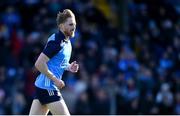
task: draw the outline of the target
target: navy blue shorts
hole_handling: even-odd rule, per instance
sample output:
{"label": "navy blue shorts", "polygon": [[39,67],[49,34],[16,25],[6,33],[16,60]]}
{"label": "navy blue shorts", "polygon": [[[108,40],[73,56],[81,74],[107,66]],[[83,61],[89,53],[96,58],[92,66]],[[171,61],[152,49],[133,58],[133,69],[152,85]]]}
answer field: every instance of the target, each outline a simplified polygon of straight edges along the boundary
{"label": "navy blue shorts", "polygon": [[60,93],[61,92],[59,92],[55,90],[49,90],[43,89],[36,87],[35,88],[35,95],[34,99],[38,99],[42,105],[57,101],[61,100],[62,98],[62,97]]}

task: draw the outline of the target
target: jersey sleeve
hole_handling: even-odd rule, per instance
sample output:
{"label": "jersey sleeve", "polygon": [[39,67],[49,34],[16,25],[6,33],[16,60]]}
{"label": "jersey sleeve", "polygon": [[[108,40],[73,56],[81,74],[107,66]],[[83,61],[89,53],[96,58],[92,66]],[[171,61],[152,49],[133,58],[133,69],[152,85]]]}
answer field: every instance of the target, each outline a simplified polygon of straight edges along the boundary
{"label": "jersey sleeve", "polygon": [[43,51],[42,52],[49,58],[51,58],[59,52],[62,48],[60,45],[61,44],[56,43],[58,42],[53,41],[49,41],[46,45]]}

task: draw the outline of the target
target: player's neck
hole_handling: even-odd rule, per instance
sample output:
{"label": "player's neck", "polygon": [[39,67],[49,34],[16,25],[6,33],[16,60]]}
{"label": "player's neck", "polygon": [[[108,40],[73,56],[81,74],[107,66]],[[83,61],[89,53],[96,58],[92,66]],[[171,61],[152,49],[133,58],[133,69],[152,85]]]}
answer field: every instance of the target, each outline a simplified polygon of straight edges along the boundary
{"label": "player's neck", "polygon": [[67,42],[69,39],[69,37],[68,37],[63,40]]}
{"label": "player's neck", "polygon": [[69,40],[69,36],[66,35],[62,29],[59,30],[64,34],[65,37],[64,40],[67,41]]}

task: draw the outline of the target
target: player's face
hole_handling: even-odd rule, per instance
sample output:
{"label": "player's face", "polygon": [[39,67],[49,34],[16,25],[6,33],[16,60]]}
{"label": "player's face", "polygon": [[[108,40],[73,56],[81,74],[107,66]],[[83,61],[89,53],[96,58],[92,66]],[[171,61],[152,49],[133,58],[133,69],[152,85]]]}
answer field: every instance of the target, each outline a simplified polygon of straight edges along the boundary
{"label": "player's face", "polygon": [[72,37],[76,36],[75,35],[76,23],[76,22],[74,17],[69,17],[64,24],[64,32],[67,36]]}

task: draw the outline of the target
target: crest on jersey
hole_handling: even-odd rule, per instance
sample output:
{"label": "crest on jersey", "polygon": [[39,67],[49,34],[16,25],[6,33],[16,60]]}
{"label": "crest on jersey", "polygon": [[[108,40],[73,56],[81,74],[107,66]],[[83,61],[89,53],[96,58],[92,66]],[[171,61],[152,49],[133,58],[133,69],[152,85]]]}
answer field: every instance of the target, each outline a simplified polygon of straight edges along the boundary
{"label": "crest on jersey", "polygon": [[65,44],[65,43],[62,39],[60,45],[62,48]]}

